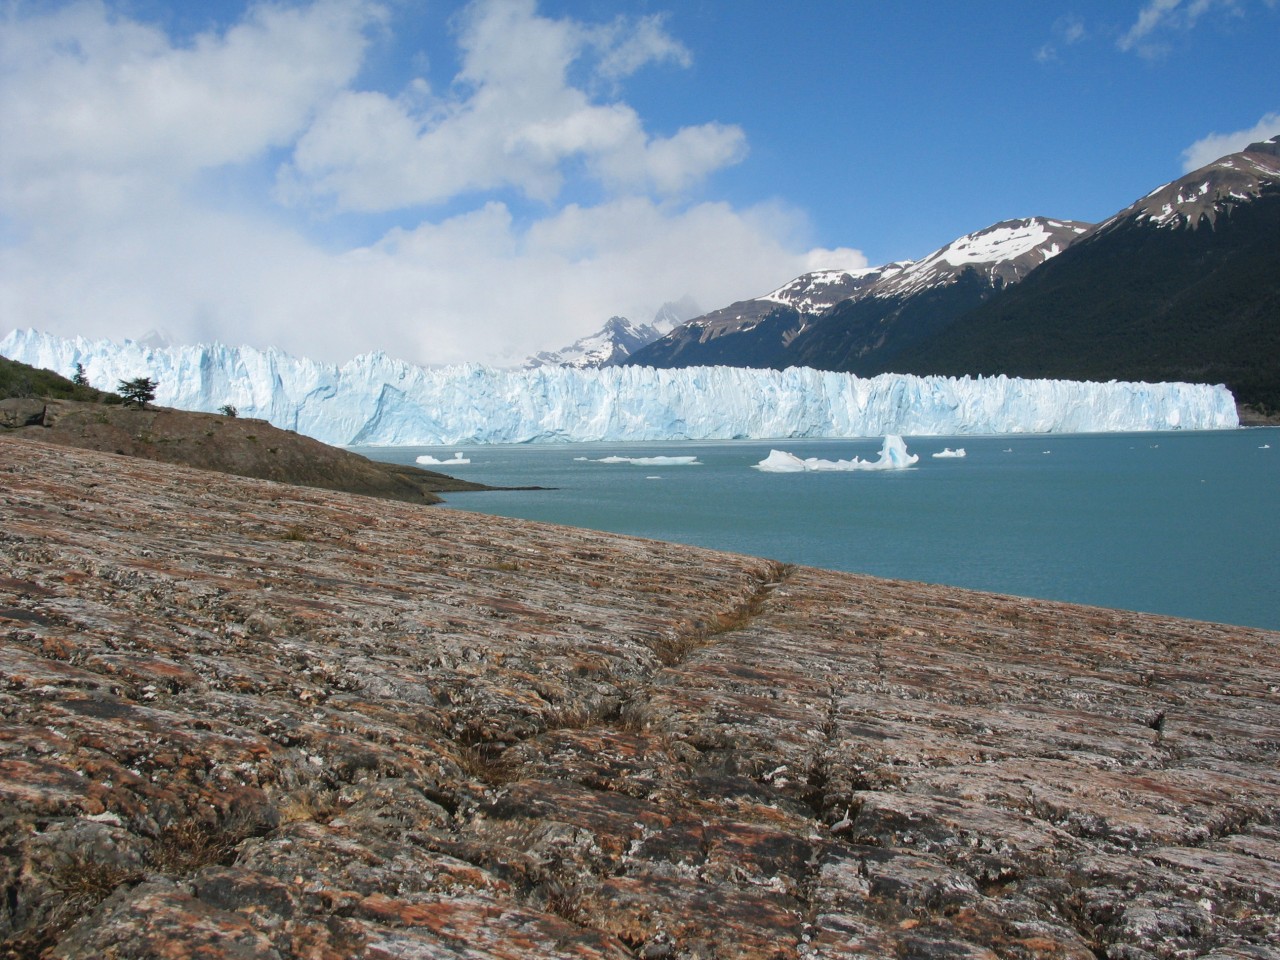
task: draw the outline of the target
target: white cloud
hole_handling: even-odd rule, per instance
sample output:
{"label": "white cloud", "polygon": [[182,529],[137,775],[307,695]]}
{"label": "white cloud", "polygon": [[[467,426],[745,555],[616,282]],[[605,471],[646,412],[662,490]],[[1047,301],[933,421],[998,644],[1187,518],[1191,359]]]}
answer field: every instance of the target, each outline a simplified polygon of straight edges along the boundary
{"label": "white cloud", "polygon": [[[1194,28],[1204,14],[1216,7],[1232,15],[1239,15],[1241,11],[1239,0],[1151,0],[1142,8],[1136,21],[1116,42],[1121,51],[1134,51],[1145,57],[1154,58],[1162,56],[1168,52],[1168,43],[1157,39],[1161,35],[1176,30],[1186,31]],[[1273,0],[1265,0],[1270,6]]]}
{"label": "white cloud", "polygon": [[607,188],[674,195],[687,191],[716,170],[743,159],[746,137],[738,127],[714,123],[684,128],[668,138],[648,134],[638,113],[622,102],[596,102],[589,91],[569,81],[570,68],[598,57],[596,77],[615,81],[651,61],[688,62],[688,51],[664,33],[659,18],[591,30],[572,20],[554,20],[538,15],[533,0],[480,0],[461,19],[462,68],[451,90],[440,98],[394,98],[382,93],[352,92],[337,99],[302,137],[281,182],[281,196],[295,202],[330,202],[342,211],[374,211],[441,203],[458,195],[511,187],[536,200],[553,201],[563,186],[565,165],[579,159]]}
{"label": "white cloud", "polygon": [[160,30],[113,15],[102,2],[79,2],[49,13],[20,18],[11,8],[0,35],[0,132],[0,201],[23,210],[28,200],[38,206],[54,194],[94,208],[132,199],[133,190],[147,189],[158,180],[170,184],[208,168],[247,161],[269,148],[290,143],[319,105],[349,83],[359,66],[366,42],[362,31],[382,14],[370,3],[323,0],[303,9],[260,5],[223,35],[202,34],[186,47],[175,47]]}
{"label": "white cloud", "polygon": [[[99,2],[76,3],[51,13],[10,5],[0,15],[0,321],[70,335],[135,337],[159,327],[186,341],[242,342],[337,361],[377,348],[417,362],[512,362],[590,332],[613,313],[648,320],[663,302],[689,295],[709,308],[767,291],[811,268],[865,266],[857,250],[808,250],[806,218],[781,204],[748,208],[689,200],[684,192],[746,152],[745,134],[737,127],[710,122],[656,137],[627,102],[595,94],[649,63],[687,64],[690,56],[656,18],[615,21],[603,27],[540,17],[530,0],[476,3],[460,21],[461,73],[438,98],[422,80],[396,92],[356,87],[363,60],[391,14],[367,0],[316,0],[310,4],[255,4],[236,25],[182,43]],[[311,207],[393,212],[408,225],[361,247],[341,243],[324,217],[298,224],[263,181],[262,171],[287,156],[279,191]],[[555,199],[584,169],[605,198],[592,205],[555,206]],[[512,187],[546,203],[532,219],[485,192]],[[451,216],[414,223],[404,206],[450,200]],[[586,65],[594,75],[577,87],[568,78]],[[351,213],[344,224],[379,222]]]}
{"label": "white cloud", "polygon": [[1071,15],[1058,18],[1053,25],[1054,40],[1044,44],[1035,52],[1034,57],[1038,62],[1047,63],[1059,60],[1058,46],[1074,46],[1087,38],[1088,32],[1082,20],[1077,17]]}
{"label": "white cloud", "polygon": [[598,44],[603,52],[599,70],[603,77],[616,80],[632,75],[642,67],[653,62],[671,61],[686,68],[693,62],[689,50],[664,31],[664,16],[655,15],[642,18],[632,26],[620,19],[598,34]]}
{"label": "white cloud", "polygon": [[463,215],[391,233],[373,246],[336,253],[325,252],[277,226],[188,205],[120,223],[107,244],[94,237],[71,238],[56,251],[34,246],[0,251],[0,276],[23,280],[0,284],[0,316],[25,318],[21,324],[70,335],[137,336],[156,326],[181,338],[281,346],[293,352],[336,362],[375,348],[425,364],[476,361],[512,364],[537,351],[565,345],[617,313],[648,321],[664,302],[687,294],[709,309],[769,290],[810,269],[864,267],[867,260],[854,250],[807,250],[795,242],[806,230],[802,216],[779,206],[737,210],[723,203],[705,203],[675,212],[648,198],[630,197],[591,207],[571,206],[528,227],[520,226],[502,203],[492,202]]}
{"label": "white cloud", "polygon": [[1197,141],[1182,152],[1183,172],[1189,172],[1211,163],[1223,156],[1240,151],[1252,143],[1263,141],[1280,134],[1280,112],[1273,112],[1264,116],[1252,128],[1224,134],[1212,133]]}

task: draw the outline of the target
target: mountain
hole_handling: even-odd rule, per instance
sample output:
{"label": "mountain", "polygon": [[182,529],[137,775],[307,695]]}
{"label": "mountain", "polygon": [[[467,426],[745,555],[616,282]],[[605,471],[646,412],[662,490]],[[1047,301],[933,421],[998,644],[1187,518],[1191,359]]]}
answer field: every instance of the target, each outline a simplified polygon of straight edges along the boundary
{"label": "mountain", "polygon": [[1046,261],[1060,253],[1089,229],[1086,223],[1041,218],[1005,221],[957,239],[925,258],[882,278],[861,296],[842,301],[819,317],[790,344],[784,362],[869,375],[895,369],[897,355],[907,346],[930,339],[973,308],[1021,280]]}
{"label": "mountain", "polygon": [[340,445],[439,445],[563,441],[657,441],[664,440],[1078,432],[1230,428],[1238,424],[1233,397],[1223,388],[1186,384],[1080,383],[1058,380],[981,379],[884,375],[870,379],[798,367],[779,371],[721,367],[672,370],[625,366],[591,370],[545,367],[529,370],[502,370],[472,365],[428,370],[378,353],[360,356],[339,367],[252,348],[203,345],[154,350],[133,342],[68,340],[25,329],[0,339],[0,354],[51,370],[67,370],[82,362],[92,384],[146,375],[158,383],[156,403],[183,409],[211,411],[230,403],[245,417],[260,417],[279,427]]}
{"label": "mountain", "polygon": [[902,269],[902,264],[856,272],[831,270],[808,273],[761,297],[739,302],[689,321],[627,359],[627,364],[671,368],[720,364],[766,368],[784,366],[772,361],[814,316],[866,288],[884,275]]}
{"label": "mountain", "polygon": [[1252,145],[1163,186],[1092,229],[1059,256],[926,342],[919,342],[899,355],[899,368],[919,373],[1002,373],[1019,376],[1225,383],[1243,404],[1270,411],[1280,410],[1280,141],[1280,137]]}
{"label": "mountain", "polygon": [[599,331],[579,339],[569,346],[558,350],[540,352],[530,357],[523,365],[527,370],[543,366],[562,366],[580,369],[594,369],[621,364],[637,350],[658,339],[682,323],[701,312],[689,297],[678,301],[668,302],[659,309],[651,323],[635,323],[624,317],[616,316],[609,319]]}
{"label": "mountain", "polygon": [[556,351],[542,351],[529,358],[524,365],[527,370],[543,366],[560,366],[581,369],[594,369],[617,364],[629,357],[633,352],[662,336],[664,332],[652,324],[636,324],[624,317],[616,316],[609,319],[598,332],[581,338],[569,346]]}
{"label": "mountain", "polygon": [[777,368],[802,366],[862,373],[886,372],[890,360],[903,345],[933,334],[1007,285],[1016,282],[1071,243],[1088,228],[1087,224],[1036,218],[1003,222],[960,238],[919,261],[897,262],[855,273],[828,271],[805,275],[763,297],[738,303],[694,320],[632,355],[628,364],[667,367],[720,364]]}

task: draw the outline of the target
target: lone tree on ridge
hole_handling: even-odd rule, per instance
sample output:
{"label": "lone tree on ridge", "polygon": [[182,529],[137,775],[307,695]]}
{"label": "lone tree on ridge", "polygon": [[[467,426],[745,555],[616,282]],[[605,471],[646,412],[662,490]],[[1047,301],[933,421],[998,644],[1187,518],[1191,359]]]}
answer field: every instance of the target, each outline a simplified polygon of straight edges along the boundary
{"label": "lone tree on ridge", "polygon": [[121,380],[116,391],[122,398],[124,406],[136,405],[141,409],[145,409],[147,404],[154,400],[158,384],[149,378],[142,377],[127,381]]}

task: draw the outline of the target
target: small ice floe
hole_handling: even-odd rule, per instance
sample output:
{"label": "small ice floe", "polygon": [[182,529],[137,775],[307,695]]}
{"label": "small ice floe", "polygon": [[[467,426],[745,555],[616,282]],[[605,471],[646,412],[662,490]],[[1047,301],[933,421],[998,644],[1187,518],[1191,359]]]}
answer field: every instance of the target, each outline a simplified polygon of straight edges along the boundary
{"label": "small ice floe", "polygon": [[611,464],[628,464],[644,466],[678,466],[701,465],[696,456],[668,456],[634,457],[611,456],[597,459],[582,457],[574,458],[578,461]]}
{"label": "small ice floe", "polygon": [[873,471],[906,469],[917,463],[919,456],[908,453],[905,443],[899,435],[886,435],[878,459],[874,461],[866,461],[856,457],[849,460],[832,461],[815,458],[802,459],[785,451],[771,450],[767,458],[754,465],[755,469],[765,472],[789,473],[835,471]]}
{"label": "small ice floe", "polygon": [[1264,444],[1260,446],[1259,445],[1258,449],[1271,449],[1270,444]]}
{"label": "small ice floe", "polygon": [[663,478],[658,475],[649,475],[644,479],[651,480],[660,480]]}
{"label": "small ice floe", "polygon": [[459,451],[454,453],[454,457],[447,459],[438,459],[430,455],[421,455],[416,458],[416,463],[423,465],[463,465],[472,463],[469,458],[464,457],[463,453]]}
{"label": "small ice floe", "polygon": [[953,449],[949,448],[945,448],[941,451],[930,454],[934,458],[962,458],[966,457],[966,450],[962,448]]}

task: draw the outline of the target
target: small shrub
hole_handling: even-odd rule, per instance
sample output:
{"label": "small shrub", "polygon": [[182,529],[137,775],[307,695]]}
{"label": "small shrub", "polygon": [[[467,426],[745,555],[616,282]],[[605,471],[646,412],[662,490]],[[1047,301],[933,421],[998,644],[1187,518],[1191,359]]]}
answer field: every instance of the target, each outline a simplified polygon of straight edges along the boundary
{"label": "small shrub", "polygon": [[237,846],[252,833],[247,824],[230,824],[223,826],[214,826],[195,820],[188,819],[177,822],[166,829],[149,850],[149,862],[156,871],[173,876],[185,876],[207,866],[229,863],[233,859]]}
{"label": "small shrub", "polygon": [[285,797],[277,808],[281,823],[311,822],[326,823],[335,816],[339,808],[337,793],[332,789],[312,787],[297,790]]}
{"label": "small shrub", "polygon": [[229,418],[234,418],[238,417],[238,411],[236,407],[230,404],[225,404],[217,410],[220,414]]}
{"label": "small shrub", "polygon": [[517,778],[518,762],[510,756],[501,744],[472,743],[461,746],[458,752],[458,764],[468,776],[493,786],[503,785]]}

